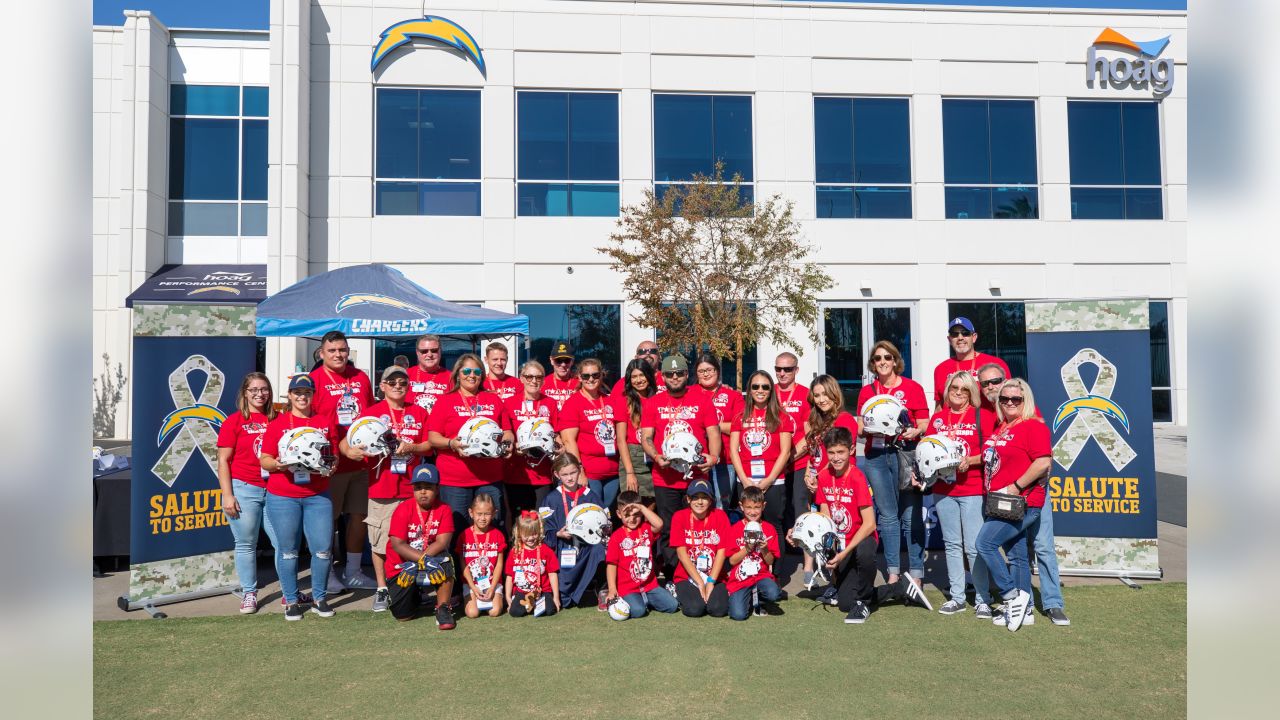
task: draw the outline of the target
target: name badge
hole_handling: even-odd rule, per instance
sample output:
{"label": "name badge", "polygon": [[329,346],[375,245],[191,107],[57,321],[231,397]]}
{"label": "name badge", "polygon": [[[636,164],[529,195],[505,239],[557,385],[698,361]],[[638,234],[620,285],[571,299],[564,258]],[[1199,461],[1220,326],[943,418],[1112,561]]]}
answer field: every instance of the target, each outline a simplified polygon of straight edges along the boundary
{"label": "name badge", "polygon": [[402,475],[407,473],[407,467],[409,459],[409,455],[392,455],[390,462],[390,473]]}
{"label": "name badge", "polygon": [[490,574],[487,572],[474,577],[474,583],[476,588],[481,591],[487,591],[492,585],[492,580]]}
{"label": "name badge", "polygon": [[712,563],[710,554],[699,554],[695,561],[695,568],[705,575],[706,571],[710,569]]}
{"label": "name badge", "polygon": [[567,569],[572,568],[576,565],[577,553],[577,549],[571,546],[560,549],[560,564],[562,568]]}
{"label": "name badge", "polygon": [[546,611],[546,596],[540,595],[536,601],[533,616],[536,617],[543,615]]}
{"label": "name badge", "polygon": [[519,589],[525,587],[528,583],[528,575],[523,568],[515,568],[514,583]]}
{"label": "name badge", "polygon": [[303,470],[295,470],[293,473],[294,483],[300,485],[305,485],[310,483],[310,472]]}
{"label": "name badge", "polygon": [[270,473],[264,469],[260,469],[261,478],[266,481],[269,477]]}
{"label": "name badge", "polygon": [[642,546],[636,547],[634,553],[637,558],[649,559],[651,555],[651,548],[647,544]]}
{"label": "name badge", "polygon": [[763,459],[757,459],[750,462],[750,474],[753,479],[763,479],[768,475],[765,467],[765,463]]}

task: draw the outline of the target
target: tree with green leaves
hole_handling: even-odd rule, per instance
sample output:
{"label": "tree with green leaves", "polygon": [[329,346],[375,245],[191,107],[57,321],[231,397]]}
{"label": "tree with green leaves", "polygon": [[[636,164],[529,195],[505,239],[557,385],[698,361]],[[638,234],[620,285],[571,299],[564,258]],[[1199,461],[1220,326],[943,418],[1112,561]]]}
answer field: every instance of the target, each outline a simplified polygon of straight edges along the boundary
{"label": "tree with green leaves", "polygon": [[765,338],[778,345],[797,345],[790,331],[796,325],[807,328],[810,342],[818,343],[819,294],[833,287],[833,281],[819,265],[809,260],[814,249],[802,240],[791,202],[776,195],[761,203],[744,202],[740,175],[725,182],[722,163],[717,163],[713,176],[695,175],[690,183],[669,186],[660,199],[649,189],[643,202],[623,208],[617,229],[599,251],[613,259],[612,268],[623,276],[624,295],[639,311],[633,318],[640,326],[659,329],[658,344],[665,353],[694,347],[736,364],[736,387],[742,388],[742,351]]}

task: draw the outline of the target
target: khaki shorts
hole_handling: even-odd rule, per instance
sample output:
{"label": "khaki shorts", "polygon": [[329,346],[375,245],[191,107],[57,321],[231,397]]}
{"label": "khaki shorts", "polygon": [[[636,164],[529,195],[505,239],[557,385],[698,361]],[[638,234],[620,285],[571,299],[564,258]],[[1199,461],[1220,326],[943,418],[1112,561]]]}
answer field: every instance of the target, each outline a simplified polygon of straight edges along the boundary
{"label": "khaki shorts", "polygon": [[368,526],[368,537],[372,551],[382,555],[386,555],[386,547],[389,540],[389,530],[392,513],[404,499],[380,499],[372,498],[368,500],[367,515],[364,523]]}
{"label": "khaki shorts", "polygon": [[369,471],[363,469],[336,474],[330,477],[329,489],[333,508],[333,515],[335,519],[343,513],[358,515],[365,515],[368,509],[368,503]]}

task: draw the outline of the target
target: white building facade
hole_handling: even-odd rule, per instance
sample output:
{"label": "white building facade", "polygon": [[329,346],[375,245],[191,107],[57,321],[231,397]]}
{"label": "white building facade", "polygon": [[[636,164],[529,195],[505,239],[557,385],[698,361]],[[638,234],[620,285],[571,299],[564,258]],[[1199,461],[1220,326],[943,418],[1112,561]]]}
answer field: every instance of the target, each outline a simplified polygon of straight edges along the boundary
{"label": "white building facade", "polygon": [[[981,348],[1026,366],[1022,303],[1037,299],[1149,298],[1153,315],[1153,402],[1158,420],[1186,423],[1187,18],[1184,12],[997,9],[751,0],[600,0],[436,2],[393,0],[272,0],[269,32],[170,30],[146,12],[127,13],[123,26],[94,29],[94,351],[129,370],[129,292],[165,264],[266,265],[269,293],[331,268],[385,262],[443,298],[531,315],[534,355],[561,336],[617,365],[654,331],[636,325],[600,247],[615,228],[618,211],[722,158],[758,201],[776,194],[793,202],[805,237],[836,284],[824,297],[823,343],[784,348],[761,344],[749,364],[767,369],[782,349],[800,353],[801,381],[826,371],[857,387],[870,345],[884,336],[898,343],[910,359],[907,373],[932,390],[932,367],[946,356],[948,318],[965,314],[979,327]],[[305,341],[269,340],[264,367],[277,384],[311,353]],[[406,348],[356,340],[356,362],[372,372]],[[406,43],[374,55],[387,28],[426,16],[446,19],[403,25]],[[128,435],[127,396],[115,413],[115,436]]]}

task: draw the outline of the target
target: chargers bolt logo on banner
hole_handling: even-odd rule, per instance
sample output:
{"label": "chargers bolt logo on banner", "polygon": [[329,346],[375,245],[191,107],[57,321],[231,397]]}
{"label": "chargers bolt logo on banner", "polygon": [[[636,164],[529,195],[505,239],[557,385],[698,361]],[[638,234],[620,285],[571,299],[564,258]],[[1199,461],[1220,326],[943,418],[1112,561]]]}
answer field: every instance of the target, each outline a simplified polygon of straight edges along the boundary
{"label": "chargers bolt logo on banner", "polygon": [[[199,450],[213,473],[217,472],[217,441],[218,431],[226,416],[216,407],[223,393],[225,374],[203,355],[191,355],[169,375],[169,390],[176,409],[166,416],[157,435],[157,449],[172,435],[172,440],[152,469],[153,474],[171,488],[191,456]],[[199,397],[195,397],[188,377],[190,373],[197,370],[205,373],[207,379]]]}
{"label": "chargers bolt logo on banner", "polygon": [[[1053,448],[1054,460],[1065,470],[1069,470],[1090,439],[1095,440],[1116,471],[1121,470],[1136,458],[1136,453],[1113,426],[1113,421],[1123,427],[1127,435],[1130,431],[1128,417],[1122,408],[1110,399],[1117,383],[1118,371],[1115,365],[1093,348],[1082,348],[1061,369],[1061,378],[1069,400],[1060,405],[1053,419],[1052,428],[1055,433],[1063,423],[1070,420],[1070,424]],[[1086,388],[1079,367],[1086,363],[1098,366],[1098,373],[1092,388]]]}
{"label": "chargers bolt logo on banner", "polygon": [[379,305],[406,311],[420,316],[420,318],[401,320],[383,320],[364,318],[356,318],[352,320],[351,332],[357,334],[385,332],[394,332],[423,333],[428,332],[431,315],[426,310],[410,303],[383,294],[373,293],[351,293],[341,297],[335,307],[335,313],[363,305]]}
{"label": "chargers bolt logo on banner", "polygon": [[[1149,85],[1158,96],[1170,93],[1174,84],[1174,63],[1172,59],[1158,57],[1169,44],[1171,36],[1149,41],[1136,42],[1109,27],[1102,31],[1089,48],[1086,63],[1086,84],[1092,87],[1095,80],[1119,86],[1130,84],[1137,86]],[[1095,51],[1100,45],[1126,50],[1138,56],[1133,58],[1121,56],[1115,58],[1099,57]]]}
{"label": "chargers bolt logo on banner", "polygon": [[371,59],[370,72],[375,71],[380,63],[394,50],[416,39],[422,39],[441,43],[460,52],[475,65],[486,79],[487,71],[481,49],[469,32],[456,23],[445,18],[437,16],[427,16],[393,24],[381,33],[380,40],[374,47]]}

